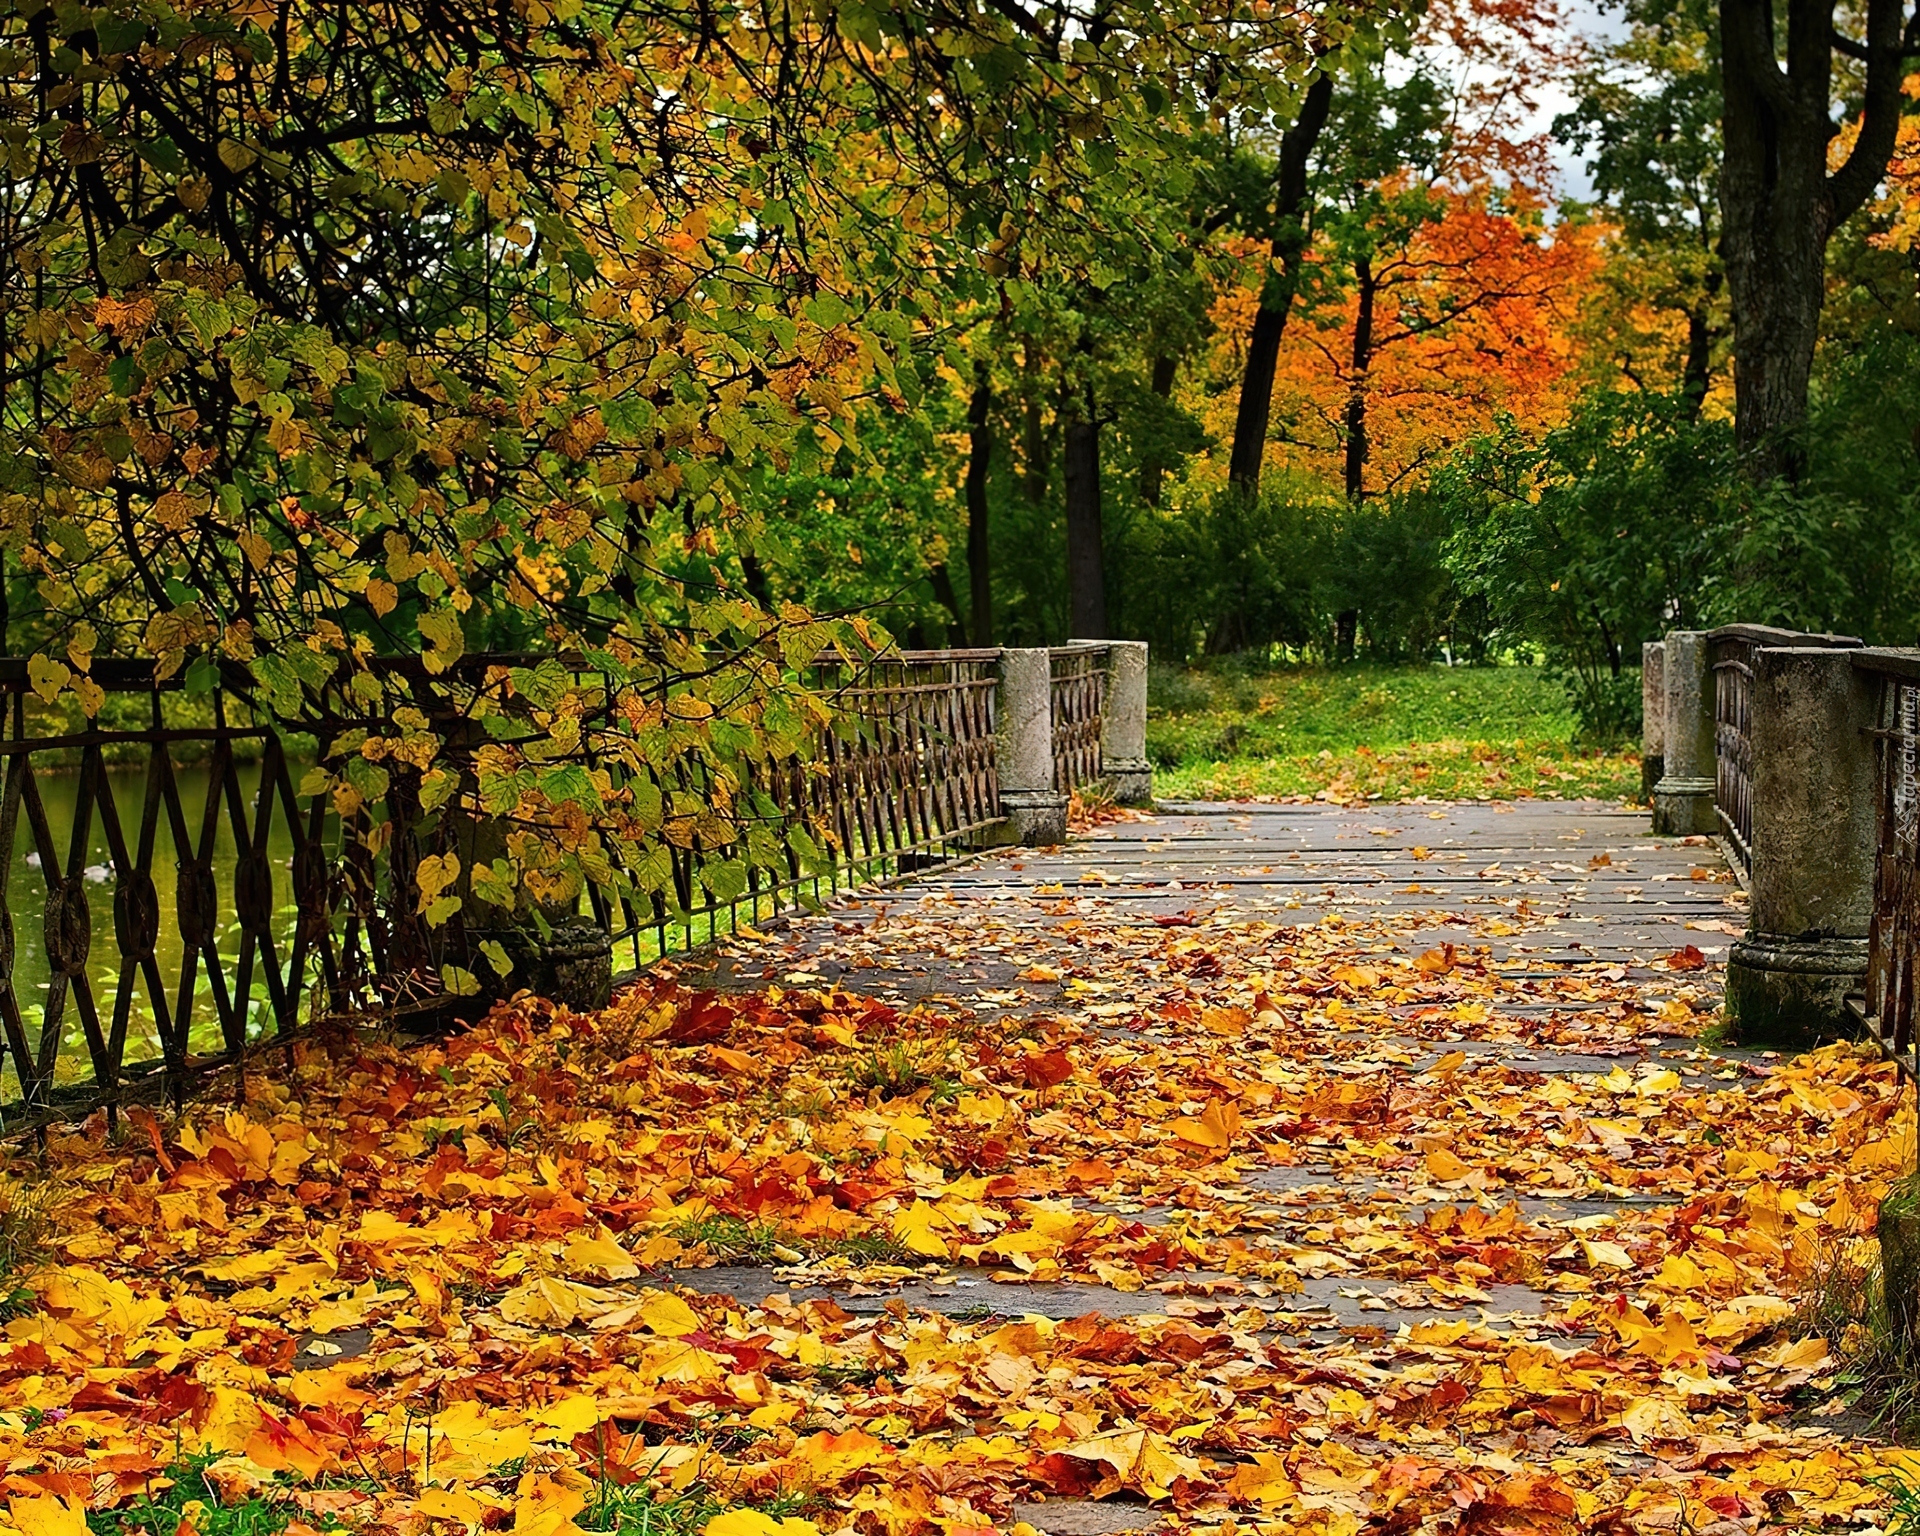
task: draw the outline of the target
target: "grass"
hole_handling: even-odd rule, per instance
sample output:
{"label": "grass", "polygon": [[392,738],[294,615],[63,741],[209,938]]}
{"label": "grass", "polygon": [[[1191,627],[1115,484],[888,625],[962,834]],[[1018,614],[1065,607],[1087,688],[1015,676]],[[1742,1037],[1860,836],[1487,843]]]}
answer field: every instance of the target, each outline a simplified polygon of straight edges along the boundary
{"label": "grass", "polygon": [[[697,1485],[682,1492],[665,1492],[644,1481],[623,1486],[602,1479],[575,1523],[585,1531],[621,1536],[692,1536],[726,1508],[707,1488]],[[816,1508],[816,1501],[807,1493],[788,1493],[751,1506],[775,1521],[808,1513]]]}
{"label": "grass", "polygon": [[666,1229],[668,1234],[689,1249],[703,1249],[721,1262],[765,1266],[841,1257],[854,1265],[914,1265],[922,1261],[900,1243],[882,1234],[858,1234],[824,1240],[802,1236],[775,1225],[720,1212],[685,1217]]}
{"label": "grass", "polygon": [[[210,1455],[186,1459],[168,1470],[169,1485],[119,1509],[90,1511],[85,1518],[90,1536],[169,1536],[182,1529],[203,1536],[278,1536],[297,1522],[326,1531],[343,1529],[332,1516],[315,1516],[291,1498],[292,1485],[224,1503],[207,1470],[218,1457]],[[581,1530],[613,1536],[694,1536],[727,1507],[713,1492],[699,1483],[683,1491],[662,1490],[645,1479],[624,1485],[598,1477],[574,1523]],[[786,1494],[753,1505],[775,1519],[807,1512],[814,1504],[810,1494]],[[493,1491],[511,1496],[518,1469],[510,1465],[502,1468]]]}
{"label": "grass", "polygon": [[931,1098],[936,1102],[956,1096],[960,1084],[953,1070],[951,1042],[938,1038],[926,1041],[902,1041],[869,1050],[867,1057],[853,1066],[847,1073],[847,1081],[855,1088],[878,1092],[886,1098],[897,1099],[909,1097],[923,1089],[931,1089]]}
{"label": "grass", "polygon": [[1157,671],[1151,681],[1147,750],[1156,767],[1155,793],[1165,799],[1321,796],[1332,799],[1628,798],[1639,791],[1639,759],[1634,751],[1575,748],[1576,721],[1558,679],[1534,667],[1348,666],[1264,666],[1232,660],[1201,668]]}
{"label": "grass", "polygon": [[[1894,1186],[1879,1210],[1882,1229],[1878,1246],[1864,1242],[1841,1243],[1820,1256],[1801,1288],[1796,1311],[1787,1328],[1794,1337],[1822,1337],[1842,1366],[1835,1383],[1857,1408],[1869,1414],[1875,1428],[1911,1445],[1920,1435],[1920,1359],[1904,1340],[1889,1300],[1888,1266],[1895,1271],[1894,1291],[1914,1287],[1913,1218],[1920,1206],[1920,1183],[1911,1176]],[[1920,1488],[1908,1489],[1910,1523],[1900,1528],[1920,1536]],[[1907,1242],[1890,1244],[1887,1227],[1898,1222],[1906,1226]]]}
{"label": "grass", "polygon": [[337,1524],[330,1517],[314,1516],[290,1498],[260,1494],[226,1503],[207,1473],[217,1455],[208,1455],[187,1459],[168,1470],[169,1485],[121,1508],[88,1511],[86,1525],[92,1536],[163,1536],[185,1529],[203,1536],[277,1536],[296,1521],[332,1530]]}

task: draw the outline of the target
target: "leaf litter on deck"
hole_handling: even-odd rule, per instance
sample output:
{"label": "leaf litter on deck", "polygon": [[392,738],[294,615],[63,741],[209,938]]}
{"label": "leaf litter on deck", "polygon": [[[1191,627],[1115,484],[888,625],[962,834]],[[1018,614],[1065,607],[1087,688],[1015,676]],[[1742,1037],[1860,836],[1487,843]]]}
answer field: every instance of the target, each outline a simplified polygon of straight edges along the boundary
{"label": "leaf litter on deck", "polygon": [[[1140,1498],[1193,1526],[1305,1533],[1824,1529],[1871,1524],[1906,1453],[1827,1431],[1839,1362],[1785,1327],[1805,1279],[1837,1245],[1864,1242],[1878,1196],[1912,1157],[1912,1110],[1889,1065],[1847,1046],[1788,1061],[1732,1060],[1691,1044],[1716,978],[1698,947],[1650,967],[1545,971],[1495,959],[1487,940],[1540,928],[1528,912],[1400,914],[1292,927],[1203,912],[1178,925],[1044,894],[963,917],[926,902],[849,925],[831,914],[737,946],[778,972],[834,955],[856,969],[997,952],[1035,978],[991,993],[1003,1007],[899,1006],[815,984],[715,996],[658,976],[589,1018],[521,999],[465,1035],[409,1047],[342,1039],[252,1078],[245,1108],[203,1107],[175,1125],[134,1110],[129,1140],[106,1147],[98,1125],[53,1140],[48,1167],[68,1190],[54,1261],[0,1344],[0,1438],[11,1527],[25,1536],[78,1536],[80,1515],[141,1500],[188,1456],[225,1501],[272,1496],[306,1525],[553,1535],[577,1528],[607,1483],[702,1490],[727,1507],[710,1536],[960,1533],[1010,1526],[1015,1500]],[[899,1284],[964,1298],[969,1276],[1029,1288],[1072,1283],[1129,1305],[1060,1319],[885,1302]],[[763,1301],[702,1293],[701,1271],[746,1253],[777,1268]],[[1358,1304],[1361,1322],[1330,1315],[1328,1293]]]}

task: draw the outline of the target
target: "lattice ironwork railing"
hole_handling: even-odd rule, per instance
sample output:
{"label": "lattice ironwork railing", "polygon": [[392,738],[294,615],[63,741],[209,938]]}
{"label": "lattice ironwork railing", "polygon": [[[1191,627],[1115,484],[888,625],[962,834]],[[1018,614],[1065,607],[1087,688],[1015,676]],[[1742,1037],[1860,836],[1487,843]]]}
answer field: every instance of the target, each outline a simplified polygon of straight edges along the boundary
{"label": "lattice ironwork railing", "polygon": [[[413,903],[388,899],[394,882],[407,891],[420,854],[417,808],[393,805],[394,830],[377,861],[361,832],[370,810],[342,821],[323,798],[298,795],[281,737],[261,728],[168,727],[156,691],[152,729],[29,735],[22,693],[15,691],[0,752],[7,766],[0,801],[0,856],[7,880],[0,898],[0,1032],[11,1080],[0,1091],[0,1124],[7,1128],[169,1086],[177,1095],[190,1077],[217,1066],[243,1066],[250,1047],[291,1040],[316,1018],[403,1012],[425,998],[417,978],[435,977],[458,928],[437,936],[413,915]],[[110,905],[110,947],[100,943],[95,887]]]}
{"label": "lattice ironwork railing", "polygon": [[1854,665],[1876,676],[1881,686],[1875,730],[1877,839],[1864,1013],[1885,1049],[1911,1073],[1920,1068],[1920,1044],[1914,1032],[1917,972],[1920,961],[1920,652],[1860,651]]}
{"label": "lattice ironwork railing", "polygon": [[[670,950],[688,948],[796,903],[820,900],[838,890],[968,847],[999,820],[995,727],[996,650],[903,653],[857,666],[829,661],[815,668],[809,680],[833,707],[833,725],[813,747],[775,765],[766,783],[749,786],[766,796],[770,822],[817,832],[823,859],[809,867],[791,851],[784,874],[753,864],[716,879],[717,862],[704,848],[670,846],[671,884],[641,901],[590,892],[596,914],[636,966]],[[690,783],[675,787],[699,795],[704,787]]]}
{"label": "lattice ironwork railing", "polygon": [[[470,871],[481,827],[470,818],[421,812],[417,773],[391,772],[386,797],[342,815],[331,793],[301,794],[304,750],[264,727],[227,725],[223,694],[187,709],[180,691],[155,688],[147,666],[96,661],[93,678],[119,700],[109,717],[150,700],[150,726],[57,733],[30,730],[25,664],[0,657],[4,783],[0,802],[0,1133],[168,1092],[179,1097],[191,1081],[329,1021],[438,1015],[450,1008],[443,967],[481,971],[480,946],[495,934],[467,927],[464,912],[435,928],[419,916],[417,871],[426,856],[457,851]],[[619,945],[615,958],[637,966],[850,887],[976,846],[1000,818],[996,731],[998,650],[902,653],[858,665],[827,659],[808,675],[832,722],[816,739],[745,786],[774,859],[740,859],[737,849],[668,843],[628,893],[592,888],[584,905]],[[1068,790],[1099,777],[1107,648],[1080,644],[1053,652],[1051,685],[1056,780]],[[657,787],[701,803],[710,788],[689,768]],[[472,656],[462,667],[564,665],[557,658]],[[798,826],[817,852],[807,859],[784,834]]]}
{"label": "lattice ironwork railing", "polygon": [[1109,680],[1108,649],[1100,644],[1077,644],[1052,650],[1050,685],[1054,790],[1071,793],[1100,779],[1104,711]]}
{"label": "lattice ironwork railing", "polygon": [[1759,625],[1730,625],[1712,631],[1709,636],[1714,687],[1716,810],[1723,836],[1743,876],[1751,876],[1753,856],[1754,759],[1752,745],[1755,657],[1761,649],[1787,647],[1854,648],[1862,643],[1856,638],[1794,631]]}

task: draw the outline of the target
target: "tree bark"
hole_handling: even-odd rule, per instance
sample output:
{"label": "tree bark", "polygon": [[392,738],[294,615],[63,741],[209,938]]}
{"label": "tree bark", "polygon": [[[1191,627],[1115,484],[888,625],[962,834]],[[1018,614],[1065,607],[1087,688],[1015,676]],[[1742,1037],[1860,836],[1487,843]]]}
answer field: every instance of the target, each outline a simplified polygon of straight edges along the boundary
{"label": "tree bark", "polygon": [[758,555],[752,550],[742,551],[741,558],[744,580],[749,594],[760,607],[771,611],[775,605],[769,579],[764,566]]}
{"label": "tree bark", "polygon": [[970,592],[971,630],[974,645],[992,646],[991,549],[987,487],[994,440],[992,422],[993,393],[987,369],[983,366],[976,371],[976,383],[968,406],[969,456],[965,485],[967,516],[967,552]]}
{"label": "tree bark", "polygon": [[[1808,387],[1824,293],[1824,260],[1829,237],[1868,197],[1886,169],[1898,129],[1904,49],[1913,45],[1912,26],[1903,40],[1903,0],[1867,0],[1864,44],[1841,39],[1834,25],[1835,0],[1787,0],[1784,69],[1777,54],[1773,0],[1720,0],[1723,87],[1722,248],[1733,316],[1737,437],[1751,478],[1797,480],[1804,471]],[[1859,135],[1845,162],[1829,176],[1827,150],[1836,130],[1830,116],[1836,46],[1867,61]]]}
{"label": "tree bark", "polygon": [[1355,260],[1357,303],[1345,421],[1345,489],[1349,501],[1359,501],[1364,495],[1365,471],[1369,455],[1369,442],[1367,425],[1369,373],[1373,352],[1374,321],[1377,286],[1370,257],[1364,253]]}
{"label": "tree bark", "polygon": [[964,649],[969,643],[966,627],[947,564],[942,560],[929,566],[929,579],[936,598],[948,612],[949,645]]}
{"label": "tree bark", "polygon": [[1099,424],[1090,386],[1082,408],[1068,417],[1064,429],[1063,463],[1068,554],[1070,637],[1078,639],[1108,639],[1102,544],[1102,513],[1099,460]]}
{"label": "tree bark", "polygon": [[1279,347],[1297,290],[1308,243],[1311,190],[1308,173],[1312,152],[1327,121],[1333,93],[1332,77],[1322,72],[1311,82],[1294,123],[1283,133],[1276,185],[1276,232],[1271,244],[1271,266],[1264,282],[1249,341],[1229,460],[1229,485],[1250,499],[1258,490],[1270,421]]}
{"label": "tree bark", "polygon": [[1023,360],[1024,385],[1023,486],[1028,504],[1037,509],[1045,505],[1051,474],[1050,446],[1042,413],[1039,362],[1033,347],[1025,348]]}
{"label": "tree bark", "polygon": [[[1140,473],[1140,495],[1143,505],[1159,507],[1162,482],[1166,467],[1156,445],[1149,444],[1142,458]],[[1169,354],[1157,354],[1153,360],[1150,387],[1154,395],[1163,400],[1170,398],[1177,371],[1177,360]]]}
{"label": "tree bark", "polygon": [[1686,404],[1689,421],[1698,418],[1710,385],[1711,331],[1705,304],[1698,304],[1686,310],[1687,332],[1687,350],[1682,379],[1681,395]]}

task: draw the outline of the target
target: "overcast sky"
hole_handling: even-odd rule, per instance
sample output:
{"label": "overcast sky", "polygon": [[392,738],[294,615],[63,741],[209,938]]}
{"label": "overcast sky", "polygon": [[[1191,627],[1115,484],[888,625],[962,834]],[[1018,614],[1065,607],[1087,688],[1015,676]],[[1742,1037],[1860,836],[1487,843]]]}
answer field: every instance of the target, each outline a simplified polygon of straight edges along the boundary
{"label": "overcast sky", "polygon": [[[1618,39],[1627,32],[1625,21],[1617,7],[1604,8],[1595,0],[1565,0],[1569,26],[1583,36],[1600,40]],[[1559,191],[1564,195],[1583,199],[1592,196],[1592,185],[1581,156],[1567,149],[1555,146],[1553,160],[1560,177]],[[1540,131],[1547,131],[1555,117],[1573,105],[1571,95],[1551,83],[1543,94],[1538,116]]]}

